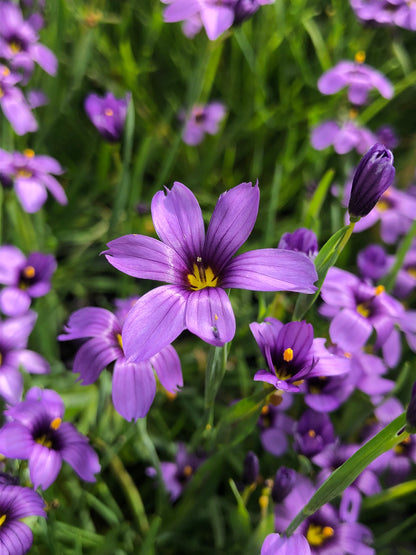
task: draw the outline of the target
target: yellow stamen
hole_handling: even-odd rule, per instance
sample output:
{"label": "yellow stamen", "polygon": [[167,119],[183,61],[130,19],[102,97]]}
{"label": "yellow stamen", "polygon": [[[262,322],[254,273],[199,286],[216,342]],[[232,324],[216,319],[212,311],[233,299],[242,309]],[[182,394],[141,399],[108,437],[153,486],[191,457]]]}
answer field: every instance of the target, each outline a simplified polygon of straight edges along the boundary
{"label": "yellow stamen", "polygon": [[387,211],[390,207],[390,203],[382,198],[377,202],[376,206],[378,210],[382,212]]}
{"label": "yellow stamen", "polygon": [[207,287],[216,287],[218,283],[218,277],[216,277],[213,271],[210,267],[204,268],[202,264],[201,265],[202,260],[198,256],[197,263],[193,263],[193,273],[187,275],[188,281],[190,286],[192,290],[199,290],[203,289]]}
{"label": "yellow stamen", "polygon": [[1,99],[4,95],[4,92],[2,88],[0,86],[0,97]]}
{"label": "yellow stamen", "polygon": [[62,420],[60,417],[56,417],[51,421],[50,426],[53,430],[58,430],[62,422]]}
{"label": "yellow stamen", "polygon": [[104,113],[105,113],[106,116],[110,117],[114,115],[114,113],[112,109],[108,108],[106,108]]}
{"label": "yellow stamen", "polygon": [[22,168],[23,169],[19,169],[16,173],[17,173],[17,176],[27,178],[32,177],[32,172],[26,169]]}
{"label": "yellow stamen", "polygon": [[10,75],[10,72],[9,68],[5,67],[3,67],[2,71],[2,75],[8,77],[6,76]]}
{"label": "yellow stamen", "polygon": [[303,379],[299,380],[295,381],[294,380],[293,385],[297,386],[301,385],[304,381]]}
{"label": "yellow stamen", "polygon": [[261,414],[263,415],[267,415],[268,414],[270,410],[268,405],[264,405],[261,410]]}
{"label": "yellow stamen", "polygon": [[323,527],[315,524],[310,524],[307,531],[306,537],[308,542],[311,546],[316,547],[321,546],[326,540],[334,535],[334,531],[332,527],[328,526]]}
{"label": "yellow stamen", "polygon": [[385,291],[385,287],[382,285],[380,285],[376,287],[374,293],[377,296],[384,292]]}
{"label": "yellow stamen", "polygon": [[123,343],[121,334],[117,333],[116,336],[117,341],[119,345],[121,348],[122,350],[123,348]]}
{"label": "yellow stamen", "polygon": [[344,352],[344,357],[349,358],[347,359],[351,359],[352,357],[351,353],[347,352]]}
{"label": "yellow stamen", "polygon": [[370,315],[370,310],[362,303],[357,306],[357,312],[361,315],[366,318]]}
{"label": "yellow stamen", "polygon": [[412,267],[408,269],[407,272],[410,276],[416,279],[416,268],[414,267]]}
{"label": "yellow stamen", "polygon": [[349,115],[350,119],[356,119],[358,115],[358,110],[354,109],[350,109],[349,111]]}
{"label": "yellow stamen", "polygon": [[366,58],[366,55],[364,51],[362,50],[360,51],[358,51],[355,55],[355,61],[360,64],[364,63]]}
{"label": "yellow stamen", "polygon": [[21,47],[17,42],[13,41],[9,43],[10,48],[13,54],[16,54],[20,52],[21,51]]}
{"label": "yellow stamen", "polygon": [[286,348],[283,354],[283,359],[287,362],[289,362],[293,360],[293,350],[290,348]]}
{"label": "yellow stamen", "polygon": [[309,437],[314,438],[316,437],[316,433],[315,431],[311,429],[311,430],[308,431],[308,433]]}
{"label": "yellow stamen", "polygon": [[193,473],[193,469],[190,465],[186,465],[183,470],[183,473],[185,477],[190,477]]}
{"label": "yellow stamen", "polygon": [[24,277],[28,279],[32,279],[35,275],[35,269],[34,267],[29,265],[24,268],[22,274],[23,272]]}
{"label": "yellow stamen", "polygon": [[6,514],[3,514],[0,518],[0,527],[2,526],[6,519]]}
{"label": "yellow stamen", "polygon": [[29,158],[33,158],[35,154],[33,150],[28,148],[23,151],[24,156]]}
{"label": "yellow stamen", "polygon": [[51,440],[47,439],[46,435],[44,434],[35,440],[36,442],[37,443],[44,446],[48,448],[52,448],[52,444]]}

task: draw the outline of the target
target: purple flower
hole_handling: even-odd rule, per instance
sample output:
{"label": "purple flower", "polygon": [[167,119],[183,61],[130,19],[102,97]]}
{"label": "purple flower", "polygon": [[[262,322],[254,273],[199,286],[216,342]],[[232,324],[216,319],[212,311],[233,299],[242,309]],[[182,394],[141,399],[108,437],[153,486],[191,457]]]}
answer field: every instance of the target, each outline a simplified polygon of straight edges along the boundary
{"label": "purple flower", "polygon": [[383,125],[376,130],[376,134],[377,142],[384,144],[387,148],[391,150],[397,147],[399,143],[399,140],[394,130],[391,126],[387,125]]}
{"label": "purple flower", "polygon": [[38,374],[50,373],[50,367],[46,360],[37,353],[27,349],[28,338],[36,322],[37,314],[29,310],[24,316],[6,319],[5,321],[0,322],[0,396],[4,398],[9,404],[14,404],[20,400],[23,389],[23,379],[18,367],[24,368],[28,372]]}
{"label": "purple flower", "polygon": [[116,98],[111,92],[107,92],[103,97],[93,94],[88,95],[84,105],[87,115],[104,139],[110,142],[117,142],[121,140],[123,134],[125,121],[128,107],[131,97],[131,93],[126,93],[125,97],[120,99]]}
{"label": "purple flower", "polygon": [[22,69],[25,77],[26,82],[34,70],[34,61],[41,66],[45,71],[51,75],[55,75],[57,70],[57,59],[51,50],[38,42],[39,38],[34,28],[29,22],[25,21],[19,8],[13,2],[3,1],[0,4],[0,18],[2,25],[0,36],[0,57],[9,61],[13,70]]}
{"label": "purple flower", "polygon": [[29,213],[37,212],[47,200],[47,192],[48,190],[61,205],[67,204],[67,197],[62,187],[56,179],[51,174],[60,175],[64,171],[58,162],[53,157],[42,155],[35,155],[34,151],[30,149],[26,149],[23,153],[16,152],[10,153],[4,150],[0,149],[0,174],[13,181],[16,194],[24,210]]}
{"label": "purple flower", "polygon": [[294,436],[295,440],[294,447],[295,451],[304,455],[310,458],[322,451],[325,446],[334,443],[335,439],[334,431],[332,423],[330,419],[326,413],[316,411],[309,409],[304,413],[296,424],[294,430]]}
{"label": "purple flower", "polygon": [[292,490],[296,483],[296,472],[292,469],[287,468],[283,466],[277,470],[273,483],[271,494],[272,499],[275,503],[279,503],[283,501]]}
{"label": "purple flower", "polygon": [[47,255],[37,252],[33,252],[27,258],[17,247],[5,245],[0,247],[0,283],[7,286],[0,292],[0,308],[3,313],[9,316],[17,316],[25,314],[30,306],[32,298],[40,297],[48,293],[51,287],[51,278],[56,269],[56,259],[51,255]]}
{"label": "purple flower", "polygon": [[135,360],[146,360],[170,343],[186,328],[208,343],[219,347],[232,339],[235,333],[235,318],[226,289],[236,288],[260,291],[284,290],[311,293],[316,289],[313,284],[317,277],[313,263],[303,254],[277,249],[254,250],[232,257],[249,236],[256,220],[259,202],[258,184],[243,183],[221,195],[215,208],[206,235],[201,210],[193,193],[183,184],[176,182],[170,191],[156,193],[152,202],[153,223],[161,241],[140,235],[128,235],[110,242],[106,255],[109,262],[120,271],[137,278],[165,281],[170,284],[155,289],[140,298],[131,310],[123,327],[123,344],[126,356]]}
{"label": "purple flower", "polygon": [[374,281],[377,281],[386,275],[393,261],[391,257],[388,256],[384,248],[379,245],[373,244],[360,251],[357,256],[357,265],[363,278],[367,278]]}
{"label": "purple flower", "polygon": [[[359,555],[374,555],[374,550],[367,545],[372,541],[372,535],[368,528],[356,522],[342,522],[338,512],[331,504],[327,504],[303,521],[296,532],[305,537],[309,544],[311,555],[345,555],[353,553]],[[315,491],[313,484],[304,476],[298,474],[295,486],[283,502],[275,506],[275,529],[279,532],[283,532],[297,514],[309,500]]]}
{"label": "purple flower", "polygon": [[263,324],[251,323],[250,328],[256,340],[268,366],[267,370],[261,369],[254,375],[254,380],[267,382],[284,391],[299,391],[299,386],[304,380],[320,376],[338,375],[347,371],[348,367],[342,357],[336,357],[326,350],[323,344],[326,340],[318,338],[314,340],[312,325],[303,321],[284,324],[273,318],[267,318]]}
{"label": "purple flower", "polygon": [[312,146],[317,150],[322,150],[333,144],[335,152],[339,154],[344,154],[354,149],[361,155],[376,142],[376,138],[374,134],[366,128],[358,126],[354,121],[349,120],[340,125],[335,121],[329,120],[317,126],[312,130],[311,139]]}
{"label": "purple flower", "polygon": [[24,96],[22,92],[16,85],[23,77],[11,72],[9,68],[0,64],[0,105],[3,112],[17,135],[23,135],[29,132],[33,132],[38,129],[38,125]]}
{"label": "purple flower", "polygon": [[[122,331],[122,325],[125,315],[124,307],[119,308],[119,318],[109,311],[102,308],[88,307],[80,309],[71,315],[65,329],[65,334],[58,336],[59,341],[84,338],[89,338],[78,351],[74,361],[73,371],[80,374],[80,379],[83,385],[88,385],[95,382],[106,366],[115,361],[113,376],[112,393],[113,404],[118,413],[129,421],[144,417],[150,408],[156,393],[156,380],[154,374],[154,370],[162,384],[170,393],[176,392],[183,384],[180,362],[177,354],[172,346],[165,347],[158,353],[146,360],[135,362],[128,361],[125,356],[121,337]],[[128,299],[130,306],[132,301]]]}
{"label": "purple flower", "polygon": [[296,533],[289,537],[281,536],[275,532],[267,536],[264,541],[261,550],[261,555],[310,555],[311,551],[308,543],[305,537]]}
{"label": "purple flower", "polygon": [[76,430],[72,423],[62,421],[64,410],[64,405],[59,395],[53,390],[34,388],[29,389],[25,400],[8,409],[5,413],[10,420],[3,427],[0,431],[0,452],[8,458],[29,459],[29,475],[35,489],[39,486],[46,490],[55,480],[60,470],[63,459],[72,466],[75,471],[84,481],[95,482],[94,474],[100,471],[100,466],[97,455],[90,445],[87,438]]}
{"label": "purple flower", "polygon": [[348,209],[350,216],[357,218],[365,216],[371,211],[379,200],[382,194],[392,185],[395,174],[395,169],[393,165],[393,154],[381,144],[375,143],[368,151],[361,160],[354,173]]}
{"label": "purple flower", "polygon": [[201,143],[206,133],[214,135],[218,132],[220,122],[222,121],[226,114],[226,108],[221,102],[212,102],[205,105],[194,105],[189,115],[182,113],[180,115],[180,119],[184,119],[185,121],[182,138],[185,143],[192,146]]}
{"label": "purple flower", "polygon": [[285,393],[279,406],[265,405],[262,409],[258,424],[261,430],[260,437],[263,448],[270,453],[278,457],[285,453],[288,448],[288,437],[293,436],[294,420],[283,412],[291,405],[292,397],[289,393]]}
{"label": "purple flower", "polygon": [[28,525],[21,521],[27,517],[36,516],[46,517],[43,500],[38,493],[29,488],[12,485],[8,485],[0,484],[0,542],[2,555],[23,555],[28,552],[32,544],[33,538],[32,532]]}
{"label": "purple flower", "polygon": [[416,287],[416,243],[414,242],[411,248],[406,254],[403,264],[397,275],[396,282],[394,287],[393,294],[396,298],[403,299],[407,297]]}
{"label": "purple flower", "polygon": [[357,105],[361,105],[366,103],[368,98],[368,92],[372,89],[377,89],[384,98],[390,99],[393,95],[393,88],[391,83],[382,73],[363,63],[366,56],[362,51],[356,54],[356,61],[354,62],[344,60],[340,62],[334,67],[324,73],[320,78],[318,82],[318,88],[320,92],[327,95],[336,93],[345,87],[348,87],[348,98],[350,102]]}
{"label": "purple flower", "polygon": [[283,234],[278,244],[278,248],[302,252],[313,260],[318,253],[318,243],[316,235],[313,231],[305,228],[298,228],[292,233],[288,233]]}
{"label": "purple flower", "polygon": [[358,18],[365,22],[373,22],[380,25],[395,25],[395,14],[401,2],[396,0],[391,1],[385,0],[350,0],[350,3],[354,11]]}

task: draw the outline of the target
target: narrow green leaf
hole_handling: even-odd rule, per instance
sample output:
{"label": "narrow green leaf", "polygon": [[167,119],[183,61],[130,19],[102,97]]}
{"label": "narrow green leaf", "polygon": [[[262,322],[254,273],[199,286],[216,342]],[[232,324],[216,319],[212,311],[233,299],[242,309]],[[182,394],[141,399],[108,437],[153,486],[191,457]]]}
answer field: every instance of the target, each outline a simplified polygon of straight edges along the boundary
{"label": "narrow green leaf", "polygon": [[389,488],[388,489],[370,497],[363,498],[363,502],[362,507],[364,510],[376,508],[380,506],[391,502],[391,501],[399,499],[410,494],[414,495],[416,491],[416,480],[412,480],[405,482]]}
{"label": "narrow green leaf", "polygon": [[316,227],[320,212],[328,190],[332,182],[333,177],[335,172],[333,169],[329,169],[324,175],[321,180],[310,202],[309,203],[308,210],[305,217],[304,224],[306,228],[314,228],[315,234],[317,231]]}
{"label": "narrow green leaf", "polygon": [[388,274],[381,282],[385,287],[385,288],[389,293],[393,288],[399,271],[403,266],[403,262],[406,255],[412,244],[413,240],[416,235],[416,219],[412,224],[408,232],[402,242],[397,252],[396,258],[394,263]]}

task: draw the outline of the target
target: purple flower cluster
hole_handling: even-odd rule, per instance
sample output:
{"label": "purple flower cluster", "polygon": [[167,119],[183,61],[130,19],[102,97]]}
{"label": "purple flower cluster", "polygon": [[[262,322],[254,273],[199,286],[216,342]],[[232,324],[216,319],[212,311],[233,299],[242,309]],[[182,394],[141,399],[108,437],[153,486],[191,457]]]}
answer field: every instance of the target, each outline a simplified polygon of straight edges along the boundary
{"label": "purple flower cluster", "polygon": [[258,10],[260,6],[273,3],[275,0],[223,0],[220,2],[213,0],[200,0],[197,2],[189,2],[182,0],[160,0],[164,3],[169,5],[164,10],[164,20],[167,22],[184,22],[183,31],[188,37],[192,37],[204,27],[207,35],[210,40],[215,40],[233,25],[240,23],[252,16]]}
{"label": "purple flower cluster", "polygon": [[350,0],[350,4],[358,18],[365,23],[372,23],[378,25],[395,25],[412,31],[416,30],[416,6],[411,2],[404,0]]}

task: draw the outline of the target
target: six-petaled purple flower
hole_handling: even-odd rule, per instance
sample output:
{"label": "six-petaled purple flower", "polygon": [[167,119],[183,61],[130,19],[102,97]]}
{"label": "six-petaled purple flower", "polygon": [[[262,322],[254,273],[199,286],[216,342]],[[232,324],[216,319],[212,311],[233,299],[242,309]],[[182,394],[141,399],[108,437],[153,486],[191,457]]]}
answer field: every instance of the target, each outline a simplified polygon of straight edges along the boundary
{"label": "six-petaled purple flower", "polygon": [[114,96],[111,92],[107,92],[103,97],[96,94],[91,94],[87,96],[84,107],[89,118],[104,139],[110,142],[116,142],[121,140],[123,134],[125,121],[128,107],[131,98],[131,94],[127,93],[124,98],[119,99]]}

